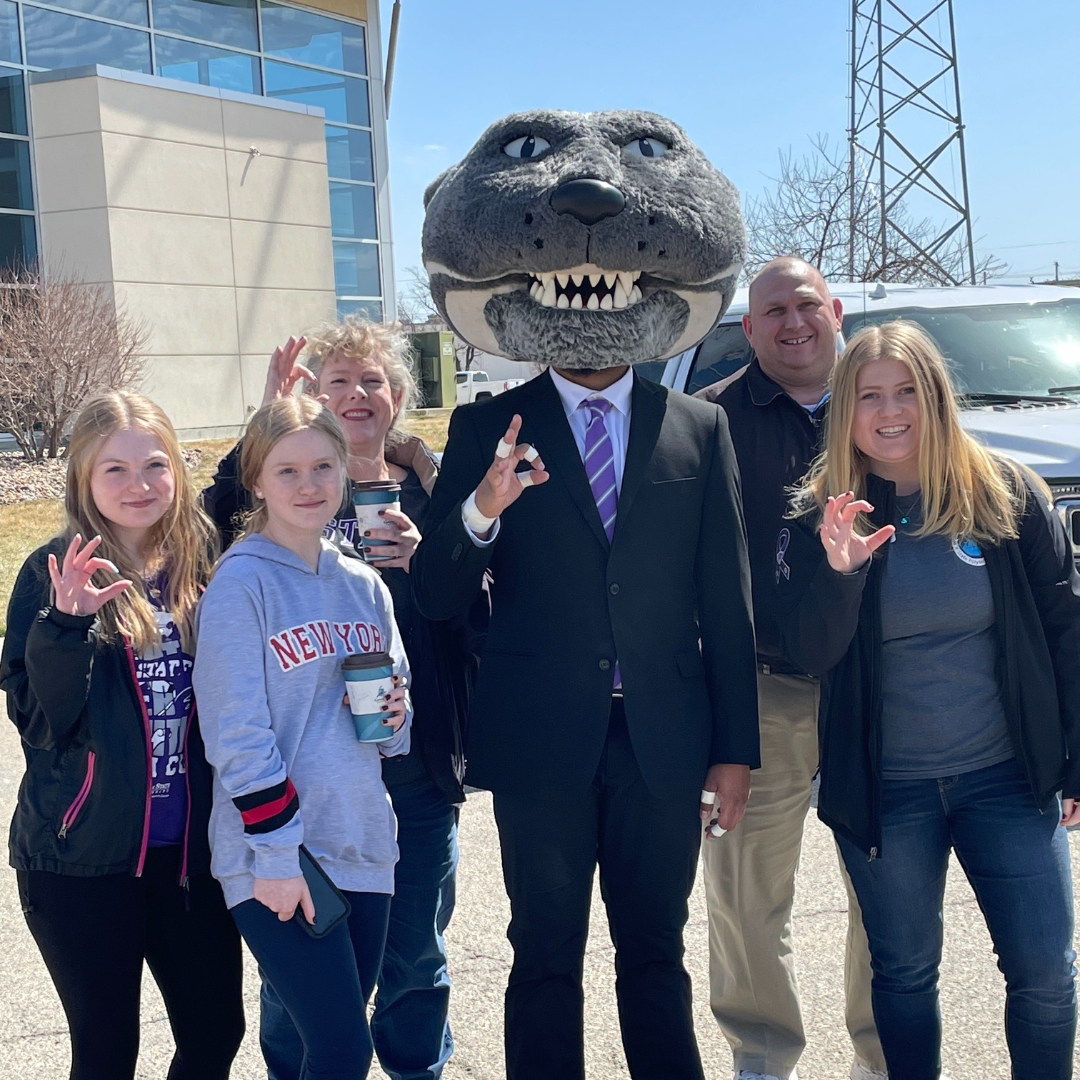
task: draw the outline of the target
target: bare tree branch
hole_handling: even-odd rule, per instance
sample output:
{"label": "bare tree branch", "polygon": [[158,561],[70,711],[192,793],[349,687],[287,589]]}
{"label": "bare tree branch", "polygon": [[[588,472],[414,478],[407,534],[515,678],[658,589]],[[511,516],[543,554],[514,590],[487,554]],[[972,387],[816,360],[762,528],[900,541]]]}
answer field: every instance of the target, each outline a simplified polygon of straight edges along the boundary
{"label": "bare tree branch", "polygon": [[[965,275],[966,257],[961,237],[944,239],[930,255],[925,251],[939,234],[939,226],[928,218],[919,219],[905,212],[903,204],[892,209],[887,235],[887,256],[882,259],[880,219],[870,184],[860,183],[852,190],[845,147],[831,145],[827,135],[812,138],[812,151],[797,160],[791,151],[780,154],[779,175],[770,178],[773,187],[747,203],[748,251],[744,272],[748,281],[765,262],[780,255],[798,255],[819,268],[827,280],[884,281],[942,286]],[[976,267],[977,278],[984,282],[1005,272],[1008,265],[991,254],[984,257]],[[849,246],[849,224],[854,220],[854,264]]]}
{"label": "bare tree branch", "polygon": [[94,392],[135,387],[141,379],[144,348],[148,338],[148,327],[131,319],[104,284],[88,284],[61,269],[42,281],[34,270],[14,270],[0,273],[0,429],[11,432],[28,461],[59,456],[66,426],[83,401]]}

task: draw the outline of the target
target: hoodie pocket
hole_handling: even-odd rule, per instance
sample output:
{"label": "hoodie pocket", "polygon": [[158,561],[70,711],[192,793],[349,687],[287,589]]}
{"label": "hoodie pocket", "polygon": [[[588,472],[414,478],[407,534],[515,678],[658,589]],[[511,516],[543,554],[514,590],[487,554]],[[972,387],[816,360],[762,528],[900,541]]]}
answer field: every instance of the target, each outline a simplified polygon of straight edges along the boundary
{"label": "hoodie pocket", "polygon": [[93,781],[96,761],[96,753],[91,750],[87,752],[86,769],[83,781],[76,796],[63,815],[58,833],[59,839],[64,839],[70,829],[75,823],[89,796]]}

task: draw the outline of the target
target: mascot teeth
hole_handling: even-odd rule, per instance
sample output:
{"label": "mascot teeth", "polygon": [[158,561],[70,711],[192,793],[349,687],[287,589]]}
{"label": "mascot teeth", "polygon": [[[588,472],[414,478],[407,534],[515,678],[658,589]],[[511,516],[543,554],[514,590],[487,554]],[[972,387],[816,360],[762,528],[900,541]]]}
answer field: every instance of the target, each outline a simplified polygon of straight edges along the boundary
{"label": "mascot teeth", "polygon": [[529,294],[533,300],[547,307],[611,311],[623,309],[642,300],[642,293],[636,283],[641,275],[641,271],[604,271],[597,273],[561,271],[537,274],[530,277]]}

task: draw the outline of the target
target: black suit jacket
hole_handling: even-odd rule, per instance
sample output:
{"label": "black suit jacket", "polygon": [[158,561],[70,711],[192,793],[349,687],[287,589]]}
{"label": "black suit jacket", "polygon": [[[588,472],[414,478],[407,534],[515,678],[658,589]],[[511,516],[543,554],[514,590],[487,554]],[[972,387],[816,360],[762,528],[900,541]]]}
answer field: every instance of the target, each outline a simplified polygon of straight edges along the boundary
{"label": "black suit jacket", "polygon": [[[629,733],[646,783],[656,796],[685,795],[698,789],[713,763],[759,764],[755,653],[749,573],[736,462],[723,410],[634,377],[628,447],[614,538],[609,546],[558,391],[547,373],[511,391],[455,411],[422,542],[411,563],[417,605],[428,618],[445,619],[466,610],[480,589],[485,569],[493,573],[491,621],[469,718],[467,782],[486,789],[579,789],[592,783],[606,739],[615,659],[620,665]],[[502,516],[499,536],[491,546],[476,547],[462,524],[461,505],[483,477],[514,413],[522,415],[521,440],[536,445],[551,476],[545,484],[527,490]]]}

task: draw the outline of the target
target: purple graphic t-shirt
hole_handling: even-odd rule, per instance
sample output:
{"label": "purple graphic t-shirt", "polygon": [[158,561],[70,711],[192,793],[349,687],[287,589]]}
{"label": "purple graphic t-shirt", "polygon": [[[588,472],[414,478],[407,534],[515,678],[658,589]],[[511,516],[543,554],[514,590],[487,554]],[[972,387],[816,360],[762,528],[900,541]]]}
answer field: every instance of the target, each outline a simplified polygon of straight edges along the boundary
{"label": "purple graphic t-shirt", "polygon": [[185,759],[187,728],[192,710],[193,696],[191,677],[193,657],[182,651],[180,633],[170,614],[160,608],[160,591],[152,585],[148,588],[148,596],[155,609],[161,633],[161,644],[136,657],[136,674],[149,717],[152,736],[152,754],[153,772],[149,845],[157,847],[182,843],[187,817],[186,763]]}

